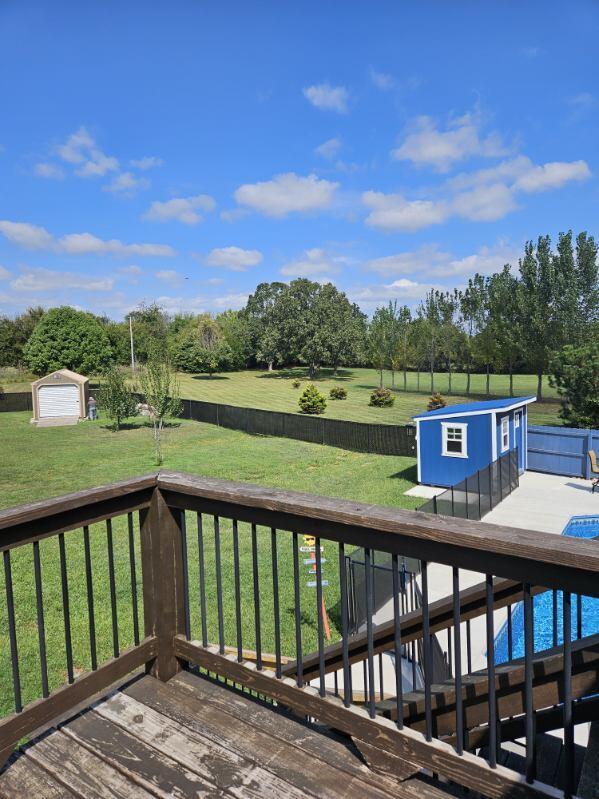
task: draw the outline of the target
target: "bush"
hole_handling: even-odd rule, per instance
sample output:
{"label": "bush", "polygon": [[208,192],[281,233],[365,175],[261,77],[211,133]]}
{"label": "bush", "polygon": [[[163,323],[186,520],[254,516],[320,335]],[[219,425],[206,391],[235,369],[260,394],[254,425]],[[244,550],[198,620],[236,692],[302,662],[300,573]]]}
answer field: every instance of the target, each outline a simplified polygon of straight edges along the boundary
{"label": "bush", "polygon": [[100,385],[99,402],[101,409],[112,422],[113,431],[119,431],[122,420],[137,415],[137,402],[126,382],[124,374],[117,367],[112,367],[105,374]]}
{"label": "bush", "polygon": [[301,380],[299,378],[295,378],[292,382],[292,386],[295,390],[296,389],[300,388],[301,384]]}
{"label": "bush", "polygon": [[440,393],[436,392],[430,396],[427,406],[427,410],[430,411],[443,408],[447,406],[447,403]]}
{"label": "bush", "polygon": [[395,397],[389,389],[383,388],[376,388],[371,395],[369,405],[379,407],[389,407],[393,405],[395,400]]}
{"label": "bush", "polygon": [[322,414],[327,406],[326,398],[320,393],[315,385],[309,384],[299,398],[299,404],[301,412],[305,414]]}
{"label": "bush", "polygon": [[338,386],[334,386],[336,387],[331,388],[329,394],[330,398],[336,400],[343,400],[347,398],[347,391],[344,387]]}

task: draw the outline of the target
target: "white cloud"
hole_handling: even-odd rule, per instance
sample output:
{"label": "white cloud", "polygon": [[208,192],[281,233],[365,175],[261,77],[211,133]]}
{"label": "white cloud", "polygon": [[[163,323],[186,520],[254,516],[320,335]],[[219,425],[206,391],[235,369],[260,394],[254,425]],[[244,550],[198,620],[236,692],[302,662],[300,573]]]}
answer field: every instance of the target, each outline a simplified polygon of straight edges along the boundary
{"label": "white cloud", "polygon": [[149,188],[151,182],[146,178],[140,178],[136,176],[131,172],[123,172],[114,177],[110,183],[103,186],[103,190],[124,196],[133,196],[139,190],[144,190]]}
{"label": "white cloud", "polygon": [[321,110],[329,110],[344,114],[348,109],[347,105],[349,97],[349,91],[343,86],[332,86],[326,82],[321,84],[311,86],[303,88],[303,94],[310,103]]}
{"label": "white cloud", "polygon": [[450,211],[446,203],[442,201],[420,200],[407,201],[401,194],[388,194],[372,191],[366,191],[362,196],[363,204],[372,209],[366,219],[366,225],[387,231],[400,230],[411,232],[436,224],[443,222],[449,217]]}
{"label": "white cloud", "polygon": [[437,264],[446,262],[449,257],[447,253],[441,252],[435,244],[427,244],[414,251],[407,251],[369,260],[363,265],[366,270],[375,272],[386,277],[397,275],[417,274],[427,272]]}
{"label": "white cloud", "polygon": [[321,280],[330,275],[339,273],[341,264],[345,262],[344,258],[332,256],[322,249],[318,248],[313,248],[307,250],[297,259],[286,264],[280,269],[280,273],[285,276],[297,278],[298,277],[307,277],[312,278],[319,277]]}
{"label": "white cloud", "polygon": [[165,202],[157,201],[153,202],[148,210],[142,217],[147,220],[159,222],[178,221],[184,224],[191,225],[197,224],[203,220],[203,216],[198,211],[207,212],[213,211],[216,206],[214,199],[208,195],[202,194],[185,198],[174,198]]}
{"label": "white cloud", "polygon": [[203,296],[188,297],[190,296],[160,296],[155,299],[156,303],[170,313],[179,313],[186,312],[201,313],[211,310],[234,309],[234,310],[242,308],[247,303],[248,293],[232,293],[212,298]]}
{"label": "white cloud", "polygon": [[582,160],[571,162],[550,162],[539,166],[535,166],[520,176],[514,185],[514,189],[526,192],[537,192],[560,187],[568,182],[585,180],[592,175],[586,162]]}
{"label": "white cloud", "polygon": [[75,166],[75,174],[81,177],[94,177],[103,176],[108,172],[117,171],[119,166],[118,159],[107,155],[98,147],[94,139],[83,125],[79,130],[69,136],[65,143],[56,147],[55,151],[59,158],[68,163]]}
{"label": "white cloud", "polygon": [[389,284],[373,285],[351,288],[346,292],[350,300],[357,303],[364,309],[371,310],[385,302],[396,300],[400,302],[410,304],[421,299],[433,287],[431,284],[421,283],[405,278],[400,278]]}
{"label": "white cloud", "polygon": [[10,276],[10,272],[4,267],[0,265],[0,280],[7,280]]}
{"label": "white cloud", "polygon": [[163,159],[153,156],[149,156],[138,159],[133,159],[129,161],[130,166],[141,171],[146,171],[153,168],[162,166],[164,163]]}
{"label": "white cloud", "polygon": [[142,268],[137,265],[129,265],[131,266],[122,267],[119,271],[125,274],[133,275],[137,276],[143,273]]}
{"label": "white cloud", "polygon": [[203,262],[208,266],[229,269],[233,271],[244,271],[249,268],[257,265],[263,261],[263,254],[258,250],[248,250],[235,246],[230,246],[226,247],[212,249]]}
{"label": "white cloud", "polygon": [[246,216],[250,213],[248,209],[242,208],[235,208],[221,211],[219,216],[222,221],[233,222]]}
{"label": "white cloud", "polygon": [[101,278],[69,272],[56,271],[43,268],[25,267],[19,277],[12,281],[11,287],[18,291],[47,291],[77,289],[93,292],[111,291],[115,281],[111,278]]}
{"label": "white cloud", "polygon": [[451,206],[452,214],[474,221],[494,221],[502,218],[517,208],[512,190],[504,184],[500,183],[480,186],[468,191],[459,194],[454,197]]}
{"label": "white cloud", "polygon": [[162,281],[173,283],[180,283],[182,279],[181,275],[175,270],[159,270],[154,273],[156,278]]}
{"label": "white cloud", "polygon": [[225,279],[216,277],[213,277],[206,280],[206,283],[210,285],[219,285],[223,283]]}
{"label": "white cloud", "polygon": [[12,243],[30,250],[45,250],[73,255],[94,254],[111,254],[117,256],[134,255],[164,257],[173,257],[176,253],[172,246],[161,244],[126,244],[117,239],[105,240],[86,232],[66,235],[58,239],[52,236],[45,228],[27,223],[4,220],[0,220],[0,232]]}
{"label": "white cloud", "polygon": [[65,175],[62,168],[54,164],[46,162],[39,162],[34,167],[34,174],[38,177],[47,179],[62,180]]}
{"label": "white cloud", "polygon": [[340,138],[335,137],[327,140],[317,147],[315,149],[315,153],[323,158],[330,159],[334,158],[338,153],[342,147],[342,143]]}
{"label": "white cloud", "polygon": [[322,179],[313,174],[303,177],[292,172],[274,176],[272,180],[268,181],[242,185],[235,192],[234,197],[239,204],[248,207],[265,215],[275,217],[283,217],[292,212],[305,212],[319,210],[327,208],[332,204],[336,190],[339,184]]}
{"label": "white cloud", "polygon": [[238,310],[246,305],[248,297],[248,293],[243,293],[231,293],[220,297],[212,298],[209,302],[210,305],[219,309],[225,309]]}
{"label": "white cloud", "polygon": [[430,116],[419,116],[409,124],[407,134],[398,148],[392,150],[391,155],[394,160],[408,160],[418,167],[431,166],[439,172],[447,172],[455,163],[474,156],[493,157],[505,155],[507,151],[497,133],[492,133],[484,137],[480,135],[481,121],[480,114],[465,114],[465,115],[449,122],[446,130],[439,130],[435,121]]}
{"label": "white cloud", "polygon": [[391,74],[376,71],[373,67],[370,67],[369,72],[370,78],[373,84],[380,90],[387,91],[393,88],[396,82]]}

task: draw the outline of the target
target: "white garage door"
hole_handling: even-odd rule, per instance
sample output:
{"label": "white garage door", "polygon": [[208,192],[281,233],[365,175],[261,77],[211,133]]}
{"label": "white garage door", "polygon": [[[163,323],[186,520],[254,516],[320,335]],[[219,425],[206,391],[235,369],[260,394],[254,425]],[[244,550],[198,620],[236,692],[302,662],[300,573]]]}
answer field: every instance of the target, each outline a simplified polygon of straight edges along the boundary
{"label": "white garage door", "polygon": [[38,393],[39,399],[39,417],[78,417],[80,409],[79,402],[79,388],[75,385],[59,385],[41,386]]}

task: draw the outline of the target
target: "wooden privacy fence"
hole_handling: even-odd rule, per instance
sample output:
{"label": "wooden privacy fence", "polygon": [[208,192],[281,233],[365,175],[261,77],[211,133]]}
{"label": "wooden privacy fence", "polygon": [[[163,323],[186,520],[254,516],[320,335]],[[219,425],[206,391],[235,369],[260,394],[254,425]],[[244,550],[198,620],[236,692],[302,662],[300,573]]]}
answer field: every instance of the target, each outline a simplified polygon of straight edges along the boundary
{"label": "wooden privacy fence", "polygon": [[546,426],[528,426],[528,470],[552,474],[589,478],[590,474],[589,450],[593,449],[599,453],[599,430]]}

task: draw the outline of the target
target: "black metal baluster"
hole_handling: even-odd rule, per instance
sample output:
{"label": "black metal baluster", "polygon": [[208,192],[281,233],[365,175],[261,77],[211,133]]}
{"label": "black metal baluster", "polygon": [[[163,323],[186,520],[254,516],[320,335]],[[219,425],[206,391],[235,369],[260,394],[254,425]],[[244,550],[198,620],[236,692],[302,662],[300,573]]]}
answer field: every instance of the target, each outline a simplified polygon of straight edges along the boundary
{"label": "black metal baluster", "polygon": [[197,516],[198,557],[199,561],[199,584],[200,598],[201,618],[202,644],[205,648],[208,644],[207,625],[206,593],[205,578],[205,564],[204,549],[203,526],[202,515],[198,511]]}
{"label": "black metal baluster", "polygon": [[243,658],[242,630],[241,611],[240,565],[239,560],[238,522],[235,518],[232,523],[233,527],[233,542],[234,564],[234,578],[235,600],[236,628],[237,654],[237,658],[238,662],[242,662]]}
{"label": "black metal baluster", "polygon": [[85,561],[86,581],[87,596],[88,618],[90,649],[91,670],[97,670],[97,653],[95,623],[95,615],[92,570],[89,531],[88,525],[83,527]]}
{"label": "black metal baluster", "polygon": [[278,561],[277,554],[277,542],[276,529],[271,527],[271,547],[272,565],[273,587],[273,605],[274,623],[275,643],[276,677],[281,678],[282,674],[281,651],[280,615],[279,596]]}
{"label": "black metal baluster", "polygon": [[400,576],[398,568],[398,556],[394,554],[392,558],[393,613],[394,625],[394,650],[395,682],[397,725],[399,729],[403,729],[403,684],[401,630],[400,597]]}
{"label": "black metal baluster", "polygon": [[[137,590],[136,560],[135,557],[135,542],[133,518],[133,513],[128,513],[128,532],[129,546],[130,568],[131,584],[133,629],[135,646],[140,642]],[[189,598],[187,592],[187,578],[185,582],[187,601],[189,603]],[[182,515],[184,518],[184,511]]]}
{"label": "black metal baluster", "polygon": [[323,614],[324,610],[322,578],[322,564],[320,538],[315,538],[316,572],[316,588],[317,616],[318,622],[317,626],[318,638],[319,668],[319,690],[320,696],[324,697],[326,692],[325,681],[325,666],[324,643],[324,621]]}
{"label": "black metal baluster", "polygon": [[[301,603],[299,556],[298,537],[297,533],[293,533],[293,554],[294,576],[294,605],[295,627],[296,649],[296,682],[299,687],[303,687],[303,668],[302,645],[301,622]],[[342,594],[342,604],[343,602],[343,592]],[[342,614],[343,612],[343,603],[342,605]]]}
{"label": "black metal baluster", "polygon": [[69,590],[68,585],[67,566],[64,533],[59,533],[59,552],[61,576],[61,584],[63,609],[67,671],[68,682],[73,684],[74,678],[70,616]]}
{"label": "black metal baluster", "polygon": [[428,599],[428,562],[423,560],[421,576],[422,582],[422,609],[423,631],[423,652],[424,660],[423,664],[424,678],[425,704],[425,736],[428,741],[432,740],[432,711],[431,694],[432,672],[432,655]]}
{"label": "black metal baluster", "polygon": [[471,642],[471,624],[469,618],[466,622],[466,630],[467,652],[467,673],[470,674],[472,673]]}
{"label": "black metal baluster", "polygon": [[113,652],[115,658],[119,656],[120,649],[119,644],[118,627],[117,603],[115,577],[114,554],[113,541],[112,524],[111,519],[106,520],[108,557],[109,579],[111,606],[112,621],[113,643]]}
{"label": "black metal baluster", "polygon": [[381,702],[384,698],[384,689],[383,658],[383,654],[381,651],[378,656],[379,666],[379,695]]}
{"label": "black metal baluster", "polygon": [[486,627],[487,649],[488,703],[489,756],[488,761],[491,768],[496,768],[497,762],[497,749],[498,745],[497,734],[497,711],[495,677],[494,646],[494,603],[493,580],[492,575],[486,575]]}
{"label": "black metal baluster", "polygon": [[22,702],[18,650],[15,619],[13,590],[11,566],[10,551],[6,549],[3,554],[5,579],[5,587],[9,634],[13,687],[14,703],[15,711],[19,714],[22,710]]}
{"label": "black metal baluster", "polygon": [[582,636],[582,597],[579,593],[576,596],[576,606],[577,628],[577,639],[581,640]]}
{"label": "black metal baluster", "polygon": [[45,699],[49,694],[45,630],[43,600],[41,564],[39,546],[39,541],[34,541],[33,545],[34,571],[36,598],[37,616],[38,638],[42,694]]}
{"label": "black metal baluster", "polygon": [[262,670],[261,626],[260,609],[259,575],[258,558],[257,535],[256,523],[252,523],[251,528],[252,557],[253,567],[254,608],[255,621],[256,657],[257,670]]}
{"label": "black metal baluster", "polygon": [[574,734],[572,692],[571,685],[572,669],[571,646],[572,633],[571,626],[571,593],[563,591],[563,717],[564,745],[563,776],[564,796],[568,799],[573,795],[575,789],[574,780]]}
{"label": "black metal baluster", "polygon": [[225,650],[224,627],[223,605],[222,586],[221,557],[220,534],[220,521],[218,516],[214,516],[214,537],[215,559],[216,583],[217,600],[218,622],[218,628],[219,648],[220,654],[224,654]]}
{"label": "black metal baluster", "polygon": [[461,651],[461,613],[460,600],[459,569],[453,566],[453,616],[454,638],[454,654],[455,664],[454,669],[456,704],[456,747],[457,753],[461,755],[463,751],[464,733],[463,720],[462,676]]}
{"label": "black metal baluster", "polygon": [[530,584],[526,583],[523,585],[524,607],[524,642],[525,674],[525,718],[526,740],[526,779],[529,783],[534,780],[536,763],[534,733],[533,700],[533,675],[534,633],[533,610]]}
{"label": "black metal baluster", "polygon": [[513,660],[513,641],[512,618],[512,606],[508,604],[507,611],[507,626],[508,648],[508,660]]}
{"label": "black metal baluster", "polygon": [[453,660],[452,653],[452,633],[451,628],[447,627],[447,662],[449,674],[450,679],[452,676],[452,664]]}
{"label": "black metal baluster", "polygon": [[185,635],[187,640],[191,640],[191,623],[190,608],[189,585],[189,576],[188,553],[187,541],[186,518],[186,514],[184,510],[180,510],[180,517],[181,547],[181,552],[183,576],[183,601],[184,609]]}
{"label": "black metal baluster", "polygon": [[552,596],[552,614],[553,636],[553,647],[557,647],[558,643],[558,596],[557,589],[553,589]]}
{"label": "black metal baluster", "polygon": [[339,564],[340,595],[341,609],[342,654],[343,668],[343,700],[346,707],[350,705],[352,700],[349,658],[348,633],[348,616],[347,577],[345,551],[343,542],[340,542],[338,550]]}

